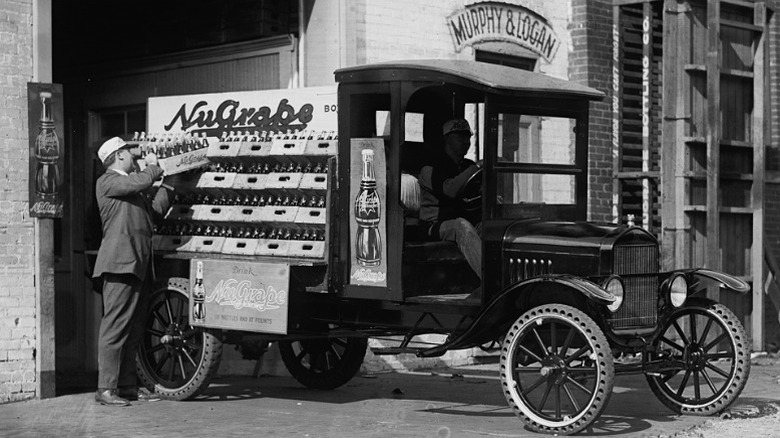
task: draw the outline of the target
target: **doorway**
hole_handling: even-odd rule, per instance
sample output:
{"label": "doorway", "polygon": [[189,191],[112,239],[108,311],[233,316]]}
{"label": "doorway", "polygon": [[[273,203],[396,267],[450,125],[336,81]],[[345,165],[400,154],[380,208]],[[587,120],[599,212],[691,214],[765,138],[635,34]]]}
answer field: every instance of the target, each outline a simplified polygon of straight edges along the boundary
{"label": "doorway", "polygon": [[70,393],[93,388],[97,381],[97,338],[102,309],[101,297],[96,291],[97,284],[91,280],[92,268],[102,237],[102,225],[94,193],[95,181],[105,170],[94,152],[103,141],[114,136],[129,139],[134,133],[144,131],[146,122],[146,106],[133,106],[88,112],[86,147],[71,154],[69,174],[80,174],[80,178],[72,178],[75,184],[72,190],[80,192],[80,196],[72,196],[70,204],[71,220],[74,226],[69,227],[69,233],[55,232],[55,239],[61,247],[72,247],[74,251],[63,251],[56,262],[56,322],[56,359],[57,379],[56,386],[58,394]]}

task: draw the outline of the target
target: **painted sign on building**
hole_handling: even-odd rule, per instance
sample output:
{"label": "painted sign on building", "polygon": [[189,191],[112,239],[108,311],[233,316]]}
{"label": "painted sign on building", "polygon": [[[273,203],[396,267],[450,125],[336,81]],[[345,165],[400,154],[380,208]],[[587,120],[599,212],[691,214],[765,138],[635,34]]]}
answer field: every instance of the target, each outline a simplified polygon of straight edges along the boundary
{"label": "painted sign on building", "polygon": [[148,99],[148,132],[158,134],[188,132],[192,134],[204,134],[208,137],[221,137],[222,133],[243,132],[331,131],[337,130],[337,88],[328,86],[293,89],[201,94],[195,95],[156,97]]}
{"label": "painted sign on building", "polygon": [[470,4],[447,17],[447,26],[453,39],[456,52],[460,52],[466,47],[479,43],[499,41],[518,45],[537,54],[549,63],[555,55],[560,45],[560,40],[550,24],[544,17],[529,9],[521,6],[500,2],[487,1]]}
{"label": "painted sign on building", "polygon": [[28,83],[28,112],[30,145],[29,150],[29,208],[31,217],[59,218],[63,216],[63,210],[64,202],[61,190],[64,157],[63,130],[63,110],[62,85],[58,84],[38,83]]}

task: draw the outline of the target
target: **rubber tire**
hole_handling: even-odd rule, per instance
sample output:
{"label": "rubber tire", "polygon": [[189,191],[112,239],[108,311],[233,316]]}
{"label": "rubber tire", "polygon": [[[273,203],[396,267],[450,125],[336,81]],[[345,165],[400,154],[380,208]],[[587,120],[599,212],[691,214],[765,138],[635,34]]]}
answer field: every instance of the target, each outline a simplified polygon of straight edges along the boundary
{"label": "rubber tire", "polygon": [[[614,365],[611,349],[600,327],[585,313],[571,306],[559,304],[549,304],[536,307],[521,315],[510,328],[503,341],[500,359],[500,378],[504,395],[509,405],[517,416],[532,430],[539,433],[565,435],[577,433],[587,428],[598,418],[608,403],[614,383]],[[551,423],[531,411],[522,401],[516,390],[512,363],[516,350],[514,343],[526,328],[546,317],[550,317],[567,322],[580,330],[580,335],[584,337],[586,332],[593,352],[599,357],[598,381],[588,405],[584,406],[579,415],[557,425],[544,424],[539,420]]]}
{"label": "rubber tire", "polygon": [[[359,371],[364,359],[368,344],[367,338],[351,337],[347,338],[333,338],[298,341],[279,341],[279,348],[281,357],[286,368],[297,381],[308,388],[326,390],[334,389],[347,383]],[[345,348],[340,360],[324,372],[312,371],[311,367],[304,366],[298,359],[296,351],[301,352],[300,348],[296,350],[295,346],[301,347],[303,342],[318,342],[331,341],[335,339],[340,339],[346,342]]]}
{"label": "rubber tire", "polygon": [[[198,361],[198,366],[193,375],[183,385],[176,387],[166,387],[154,377],[154,373],[149,370],[143,354],[144,340],[142,339],[136,359],[136,367],[138,376],[143,386],[159,395],[165,399],[179,401],[193,399],[207,389],[212,378],[217,372],[221,359],[223,345],[221,339],[221,330],[195,329],[201,331],[202,352]],[[189,278],[172,277],[161,281],[156,284],[150,300],[149,309],[151,313],[152,306],[167,290],[183,295],[185,299],[189,301]],[[189,314],[189,307],[185,313]]]}
{"label": "rubber tire", "polygon": [[[749,377],[751,363],[749,343],[744,328],[734,313],[727,307],[714,301],[702,298],[693,298],[688,300],[684,306],[672,312],[664,322],[664,327],[660,333],[665,333],[669,322],[675,320],[677,315],[692,308],[697,308],[705,312],[721,324],[721,329],[728,333],[735,353],[734,362],[734,371],[727,389],[723,391],[722,396],[704,404],[695,404],[681,403],[668,397],[666,392],[661,388],[660,377],[656,376],[646,375],[649,386],[657,398],[675,413],[699,416],[715,415],[727,408],[738,398],[745,386]],[[659,339],[654,339],[652,345],[657,345]]]}

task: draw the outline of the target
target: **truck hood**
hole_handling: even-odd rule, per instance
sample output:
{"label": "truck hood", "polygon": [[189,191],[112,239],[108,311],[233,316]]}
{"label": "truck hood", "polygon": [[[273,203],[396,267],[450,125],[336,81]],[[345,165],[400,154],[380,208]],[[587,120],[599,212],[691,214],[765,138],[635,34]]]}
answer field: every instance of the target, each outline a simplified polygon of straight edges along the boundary
{"label": "truck hood", "polygon": [[[585,277],[606,275],[614,271],[613,258],[614,250],[618,245],[639,248],[648,246],[657,248],[657,241],[655,237],[640,227],[612,224],[604,224],[583,222],[545,221],[536,218],[513,223],[505,229],[502,241],[502,252],[511,260],[524,265],[531,262],[531,272],[535,261],[550,268],[552,272],[562,272]],[[625,264],[636,260],[627,258]],[[651,270],[657,272],[657,266]]]}
{"label": "truck hood", "polygon": [[642,228],[613,224],[597,224],[585,222],[547,221],[532,219],[515,223],[508,227],[505,232],[504,243],[513,246],[517,244],[544,245],[570,247],[580,247],[601,248],[605,245],[609,245],[625,234],[647,234]]}

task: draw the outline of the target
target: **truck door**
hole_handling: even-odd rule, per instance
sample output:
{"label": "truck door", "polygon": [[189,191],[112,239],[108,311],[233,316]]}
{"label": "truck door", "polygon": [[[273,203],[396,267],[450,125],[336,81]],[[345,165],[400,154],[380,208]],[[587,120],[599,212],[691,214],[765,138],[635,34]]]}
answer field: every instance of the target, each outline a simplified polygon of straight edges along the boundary
{"label": "truck door", "polygon": [[341,86],[339,96],[339,180],[338,199],[339,211],[338,224],[334,227],[339,234],[336,239],[339,243],[337,257],[340,265],[338,281],[342,284],[342,296],[348,297],[399,301],[401,297],[400,278],[400,259],[401,239],[392,238],[400,235],[402,225],[400,208],[398,204],[398,164],[396,124],[392,123],[391,114],[398,114],[391,107],[390,84],[375,84],[369,87],[359,85]]}

